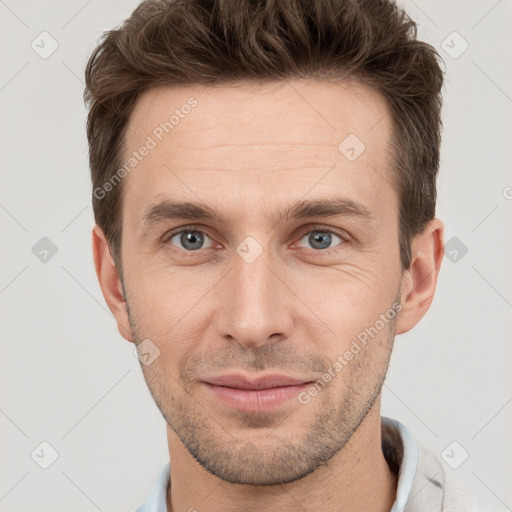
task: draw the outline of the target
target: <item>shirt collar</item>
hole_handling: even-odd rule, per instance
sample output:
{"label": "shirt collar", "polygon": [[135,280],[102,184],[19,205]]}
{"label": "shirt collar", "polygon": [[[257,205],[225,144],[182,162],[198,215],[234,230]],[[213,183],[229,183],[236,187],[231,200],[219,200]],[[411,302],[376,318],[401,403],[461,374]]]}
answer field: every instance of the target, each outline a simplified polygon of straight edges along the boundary
{"label": "shirt collar", "polygon": [[418,466],[419,456],[419,449],[415,439],[407,428],[401,423],[396,420],[382,416],[381,421],[383,425],[383,429],[388,428],[399,433],[402,443],[402,447],[394,447],[398,452],[399,466],[397,489],[395,501],[391,508],[390,512],[403,512],[409,497]]}

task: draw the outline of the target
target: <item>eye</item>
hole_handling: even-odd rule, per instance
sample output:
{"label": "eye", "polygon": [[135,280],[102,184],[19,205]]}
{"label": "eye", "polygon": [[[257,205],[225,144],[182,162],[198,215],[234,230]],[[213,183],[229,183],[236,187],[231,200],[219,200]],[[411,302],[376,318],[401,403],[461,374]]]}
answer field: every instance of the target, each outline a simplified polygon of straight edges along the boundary
{"label": "eye", "polygon": [[[176,246],[189,252],[197,251],[198,250],[212,247],[213,241],[203,232],[198,230],[186,229],[172,234],[166,238],[165,242]],[[205,240],[210,240],[210,245],[205,246]]]}
{"label": "eye", "polygon": [[[300,244],[303,242],[310,244],[313,249],[318,250],[330,249],[341,244],[346,240],[341,236],[332,231],[327,229],[316,229],[308,232],[301,239]],[[339,242],[333,245],[333,241],[336,242],[336,238]],[[299,246],[303,247],[302,245]]]}

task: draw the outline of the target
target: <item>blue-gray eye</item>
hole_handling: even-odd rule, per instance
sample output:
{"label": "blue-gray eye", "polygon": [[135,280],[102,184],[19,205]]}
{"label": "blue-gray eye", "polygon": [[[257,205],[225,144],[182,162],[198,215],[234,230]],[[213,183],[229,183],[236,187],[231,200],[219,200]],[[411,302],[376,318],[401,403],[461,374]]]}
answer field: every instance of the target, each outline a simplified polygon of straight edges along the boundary
{"label": "blue-gray eye", "polygon": [[311,244],[312,248],[318,250],[330,248],[334,237],[336,237],[340,241],[337,245],[343,242],[342,238],[334,233],[327,230],[315,230],[308,233],[301,239],[301,243],[304,240]]}
{"label": "blue-gray eye", "polygon": [[[199,231],[185,230],[175,234],[168,240],[171,244],[173,239],[178,239],[182,249],[189,251],[193,251],[205,248],[209,248],[204,246],[205,238],[211,241],[208,236],[203,233]],[[174,242],[173,245],[177,245]]]}

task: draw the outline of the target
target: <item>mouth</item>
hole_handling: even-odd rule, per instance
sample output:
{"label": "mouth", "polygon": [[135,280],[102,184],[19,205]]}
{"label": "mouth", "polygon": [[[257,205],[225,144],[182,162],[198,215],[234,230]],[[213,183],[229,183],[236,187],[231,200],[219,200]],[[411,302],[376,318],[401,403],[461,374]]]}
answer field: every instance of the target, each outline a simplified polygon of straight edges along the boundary
{"label": "mouth", "polygon": [[210,394],[226,406],[245,412],[265,412],[274,410],[281,406],[310,386],[313,381],[289,376],[272,374],[252,379],[240,374],[235,374],[209,378],[202,382]]}

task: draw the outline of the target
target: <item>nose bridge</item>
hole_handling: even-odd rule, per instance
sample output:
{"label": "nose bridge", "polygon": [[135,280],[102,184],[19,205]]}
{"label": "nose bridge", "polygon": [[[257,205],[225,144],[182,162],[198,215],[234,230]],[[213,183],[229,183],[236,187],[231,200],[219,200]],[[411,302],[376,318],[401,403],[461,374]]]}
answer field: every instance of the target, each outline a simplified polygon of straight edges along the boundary
{"label": "nose bridge", "polygon": [[282,285],[271,270],[272,266],[272,257],[268,250],[258,249],[250,239],[245,246],[242,241],[233,259],[233,266],[229,282],[222,306],[222,322],[217,325],[222,330],[219,334],[235,339],[241,344],[247,347],[256,347],[266,344],[272,335],[285,334],[287,318],[283,306],[286,302],[282,300]]}

